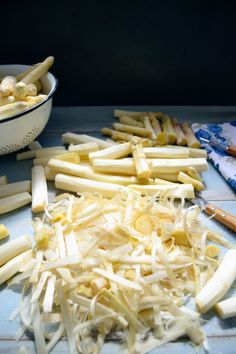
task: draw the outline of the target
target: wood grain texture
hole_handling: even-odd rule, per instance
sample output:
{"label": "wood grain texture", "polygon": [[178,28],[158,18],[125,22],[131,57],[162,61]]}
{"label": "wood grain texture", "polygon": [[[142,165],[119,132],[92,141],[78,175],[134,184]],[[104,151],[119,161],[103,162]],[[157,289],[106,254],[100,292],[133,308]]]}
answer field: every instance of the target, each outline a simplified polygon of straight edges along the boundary
{"label": "wood grain texture", "polygon": [[[47,127],[38,139],[43,146],[47,146],[60,145],[61,133],[68,131],[91,133],[96,136],[101,136],[99,131],[102,126],[110,126],[114,120],[112,112],[114,107],[73,107],[65,108],[55,107],[52,116]],[[14,341],[14,337],[20,326],[19,320],[9,322],[9,317],[14,309],[18,306],[19,298],[19,293],[10,289],[5,286],[0,286],[0,306],[1,310],[0,323],[0,353],[16,353],[21,344],[25,344],[30,353],[35,353],[34,344],[31,337],[24,336],[22,341],[18,343]],[[202,317],[207,321],[204,324],[204,328],[209,338],[209,343],[211,347],[210,354],[234,354],[236,343],[236,319],[222,320],[217,317],[213,311],[212,311]],[[224,107],[203,107],[124,107],[137,110],[147,110],[164,111],[176,116],[183,120],[207,122],[222,122],[224,119],[229,120],[236,116],[236,108]],[[234,192],[215,169],[211,164],[209,170],[203,174],[206,190],[202,192],[203,197],[209,201],[213,202],[216,206],[236,215],[236,200]],[[10,239],[26,234],[32,235],[33,233],[31,222],[32,214],[29,206],[7,214],[0,216],[0,223],[4,223],[10,231]],[[0,175],[7,174],[11,182],[30,178],[31,174],[32,160],[16,161],[16,154],[14,153],[6,156],[0,157]],[[170,354],[179,353],[195,353],[195,349],[190,344],[182,340],[175,343],[168,344],[163,347],[152,352],[152,354],[167,352]],[[236,243],[236,238],[235,233],[202,213],[201,217],[206,226],[222,234],[230,241]],[[104,347],[102,354],[118,353],[119,345],[115,343],[109,342]],[[68,348],[66,342],[62,341],[54,348],[53,353],[68,353]],[[53,183],[49,183],[49,200],[52,200],[56,192]],[[235,294],[235,289],[232,289],[230,293]],[[4,239],[0,244],[6,242]],[[190,307],[194,307],[193,302]],[[198,353],[203,354],[202,350]]]}
{"label": "wood grain texture", "polygon": [[235,232],[236,232],[236,216],[233,215],[220,208],[217,208],[214,204],[210,203],[209,203],[204,210],[205,213],[211,216],[215,219],[229,228]]}

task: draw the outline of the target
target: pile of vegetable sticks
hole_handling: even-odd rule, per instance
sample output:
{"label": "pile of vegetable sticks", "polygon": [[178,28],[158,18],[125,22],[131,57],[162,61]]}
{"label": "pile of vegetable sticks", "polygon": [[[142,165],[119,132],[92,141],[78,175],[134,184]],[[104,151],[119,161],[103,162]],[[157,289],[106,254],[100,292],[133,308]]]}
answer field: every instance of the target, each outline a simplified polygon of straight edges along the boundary
{"label": "pile of vegetable sticks", "polygon": [[110,136],[112,140],[120,142],[129,141],[135,136],[146,138],[150,146],[161,145],[161,146],[169,144],[181,146],[187,146],[191,148],[200,148],[201,144],[197,139],[188,123],[184,123],[182,124],[178,122],[177,118],[172,118],[165,113],[159,112],[137,112],[121,110],[116,109],[113,116],[119,119],[119,123],[115,122],[113,125],[113,129],[107,128],[102,128],[101,132],[106,135]]}

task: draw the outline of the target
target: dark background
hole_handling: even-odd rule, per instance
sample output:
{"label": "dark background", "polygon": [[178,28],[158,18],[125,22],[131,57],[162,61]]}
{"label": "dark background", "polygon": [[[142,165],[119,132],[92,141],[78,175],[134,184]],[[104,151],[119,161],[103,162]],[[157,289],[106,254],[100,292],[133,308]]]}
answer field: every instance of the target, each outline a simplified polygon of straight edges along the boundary
{"label": "dark background", "polygon": [[236,51],[235,47],[236,21],[236,1],[229,0],[215,1],[164,1],[64,1],[32,1],[1,1],[0,24],[0,64],[11,63],[20,63],[29,64],[37,62],[49,55],[55,55],[55,63],[52,70],[59,80],[59,86],[55,99],[56,105],[166,105],[236,105]]}

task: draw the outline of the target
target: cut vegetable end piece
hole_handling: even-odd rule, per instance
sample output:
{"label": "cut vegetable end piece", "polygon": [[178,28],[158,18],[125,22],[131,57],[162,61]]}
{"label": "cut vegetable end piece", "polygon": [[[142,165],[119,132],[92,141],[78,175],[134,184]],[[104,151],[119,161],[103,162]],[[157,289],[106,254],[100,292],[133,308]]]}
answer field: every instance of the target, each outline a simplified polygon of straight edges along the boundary
{"label": "cut vegetable end piece", "polygon": [[47,185],[46,179],[45,172],[44,168],[41,166],[34,166],[32,169],[32,211],[35,213],[42,212],[48,204]]}
{"label": "cut vegetable end piece", "polygon": [[5,225],[4,224],[0,224],[0,240],[6,238],[8,235],[9,237],[9,232]]}
{"label": "cut vegetable end piece", "polygon": [[25,193],[21,193],[6,197],[1,199],[0,208],[0,214],[3,214],[12,211],[28,204],[31,202],[31,195],[27,192],[23,192]]}

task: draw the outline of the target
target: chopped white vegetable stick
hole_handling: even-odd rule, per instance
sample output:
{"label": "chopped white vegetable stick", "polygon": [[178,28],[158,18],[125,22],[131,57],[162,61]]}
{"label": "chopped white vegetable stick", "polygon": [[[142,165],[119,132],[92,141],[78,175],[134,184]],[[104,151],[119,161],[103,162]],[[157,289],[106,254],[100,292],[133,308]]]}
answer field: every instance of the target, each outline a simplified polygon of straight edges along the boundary
{"label": "chopped white vegetable stick", "polygon": [[0,177],[0,186],[3,185],[7,184],[8,182],[7,176],[5,175],[1,176]]}
{"label": "chopped white vegetable stick", "polygon": [[170,145],[166,145],[162,147],[166,148],[179,149],[184,149],[189,151],[189,157],[200,157],[198,158],[203,157],[207,158],[207,151],[204,149],[193,148],[181,146]]}
{"label": "chopped white vegetable stick", "polygon": [[93,181],[82,178],[71,176],[60,174],[58,174],[55,179],[55,184],[56,188],[67,190],[73,192],[81,193],[82,192],[96,192],[101,193],[104,197],[108,197],[109,198],[113,197],[116,193],[124,191],[124,192],[128,192],[128,191],[127,187],[110,183],[99,182],[97,181]]}
{"label": "chopped white vegetable stick", "polygon": [[66,250],[64,241],[64,237],[61,224],[62,223],[58,222],[55,225],[55,231],[57,239],[58,244],[59,258],[65,258],[66,256]]}
{"label": "chopped white vegetable stick", "polygon": [[111,281],[128,288],[139,291],[143,291],[142,287],[139,285],[133,282],[128,280],[125,278],[119,276],[114,273],[111,274],[111,273],[102,269],[98,268],[93,268],[93,272],[102,276],[110,280]]}
{"label": "chopped white vegetable stick", "polygon": [[118,143],[118,142],[111,140],[113,139],[107,138],[106,137],[106,141],[110,142],[112,145],[117,145]]}
{"label": "chopped white vegetable stick", "polygon": [[20,153],[19,152],[16,156],[16,160],[18,161],[22,160],[35,158],[36,154],[36,149],[34,149],[32,150],[27,151]]}
{"label": "chopped white vegetable stick", "polygon": [[159,178],[155,178],[155,184],[160,185],[168,185],[172,184],[172,185],[175,183],[166,180],[164,179]]}
{"label": "chopped white vegetable stick", "polygon": [[225,255],[217,270],[206,284],[196,296],[196,303],[199,309],[202,313],[206,312],[216,304],[227,292],[235,280],[236,278],[236,250],[229,250]]}
{"label": "chopped white vegetable stick", "polygon": [[236,315],[236,296],[235,296],[227,299],[216,304],[215,307],[216,312],[217,312],[222,319],[226,319],[228,318],[235,317]]}
{"label": "chopped white vegetable stick", "polygon": [[[61,154],[63,150],[65,150],[66,149],[62,146],[52,146],[54,147],[45,148],[31,149],[31,150],[20,153],[19,152],[16,156],[17,161],[22,160],[29,159],[37,157],[46,156],[51,156],[57,154]],[[38,156],[36,155],[38,154],[41,156]],[[57,151],[60,150],[60,152]],[[41,155],[39,154],[43,154]]]}
{"label": "chopped white vegetable stick", "polygon": [[110,142],[97,138],[87,135],[83,134],[77,134],[68,132],[62,135],[62,142],[65,144],[72,144],[70,143],[77,144],[94,142],[102,149],[105,148],[112,146],[112,145]]}
{"label": "chopped white vegetable stick", "polygon": [[127,125],[118,123],[113,123],[113,127],[114,129],[119,131],[134,134],[143,137],[150,138],[151,136],[151,132],[148,130],[144,128],[132,126],[131,125]]}
{"label": "chopped white vegetable stick", "polygon": [[61,153],[55,153],[57,154],[53,154],[49,156],[39,158],[35,158],[33,161],[34,166],[43,166],[43,167],[47,166],[48,163],[50,159],[54,158],[55,159],[60,156],[61,156]]}
{"label": "chopped white vegetable stick", "polygon": [[28,147],[30,150],[41,149],[42,147],[42,145],[36,140],[34,141],[28,145]]}
{"label": "chopped white vegetable stick", "polygon": [[48,204],[47,185],[44,168],[41,166],[34,166],[32,169],[32,211],[35,213],[44,211],[44,209]]}
{"label": "chopped white vegetable stick", "polygon": [[149,116],[144,116],[144,121],[143,119],[144,127],[145,129],[151,132],[151,139],[155,140],[157,137],[157,135],[151,124]]}
{"label": "chopped white vegetable stick", "polygon": [[[151,174],[152,179],[153,178],[157,178],[158,181],[158,179],[174,182],[178,182],[178,173],[155,173],[157,172]],[[159,184],[164,184],[162,183],[156,183]]]}
{"label": "chopped white vegetable stick", "polygon": [[196,179],[191,177],[187,174],[183,172],[179,172],[178,176],[178,180],[183,183],[186,184],[186,183],[189,184],[190,182],[197,191],[201,191],[204,190],[204,186],[203,183]]}
{"label": "chopped white vegetable stick", "polygon": [[139,127],[144,127],[144,124],[143,123],[138,121],[139,120],[133,119],[133,118],[126,115],[124,115],[119,117],[119,123],[124,124],[131,125]]}
{"label": "chopped white vegetable stick", "polygon": [[70,151],[74,151],[78,153],[79,153],[80,157],[86,157],[91,153],[99,150],[99,147],[97,143],[95,142],[90,142],[88,143],[84,143],[75,145],[73,144],[69,145],[68,150]]}
{"label": "chopped white vegetable stick", "polygon": [[172,159],[179,158],[189,158],[189,152],[187,148],[186,149],[168,148],[163,147],[159,148],[155,147],[145,147],[147,148],[143,148],[145,154],[147,158],[168,158]]}
{"label": "chopped white vegetable stick", "polygon": [[118,118],[125,115],[131,117],[137,117],[137,118],[139,117],[147,114],[147,112],[138,112],[123,110],[115,109],[114,112],[114,117],[117,117]]}
{"label": "chopped white vegetable stick", "polygon": [[19,271],[19,268],[31,258],[32,258],[32,252],[33,251],[30,250],[26,251],[13,258],[2,266],[0,269],[0,285],[2,284],[9,279]]}
{"label": "chopped white vegetable stick", "polygon": [[189,176],[201,182],[202,182],[202,180],[201,176],[198,172],[195,167],[190,166],[188,169],[188,171],[187,171]]}
{"label": "chopped white vegetable stick", "polygon": [[54,147],[38,149],[36,151],[36,158],[38,158],[50,156],[59,154],[63,154],[65,150],[66,151],[65,147],[61,146],[56,146]]}
{"label": "chopped white vegetable stick", "polygon": [[179,124],[177,119],[176,118],[172,118],[174,119],[172,120],[174,128],[176,132],[177,141],[177,145],[183,146],[187,145],[187,140],[185,135],[182,129],[180,124]]}
{"label": "chopped white vegetable stick", "polygon": [[25,235],[20,237],[19,237],[8,242],[0,246],[0,265],[2,265],[21,253],[31,248],[32,246],[32,242],[29,236]]}
{"label": "chopped white vegetable stick", "polygon": [[201,145],[197,138],[195,136],[191,128],[188,123],[183,123],[182,126],[183,130],[187,140],[187,143],[188,147],[195,148],[201,148]]}
{"label": "chopped white vegetable stick", "polygon": [[118,160],[112,159],[94,159],[92,162],[93,168],[97,171],[99,171],[107,173],[115,173],[135,176],[136,172],[133,160],[132,158],[126,158],[124,159],[116,159]]}
{"label": "chopped white vegetable stick", "polygon": [[[58,172],[49,168],[48,166],[45,166],[45,172],[46,180],[49,181],[54,181],[55,179],[55,177]],[[54,161],[58,161],[60,160],[56,160]]]}
{"label": "chopped white vegetable stick", "polygon": [[134,162],[136,173],[138,178],[147,178],[150,176],[151,172],[150,165],[147,160],[141,144],[133,144],[132,147],[133,162]]}
{"label": "chopped white vegetable stick", "polygon": [[128,188],[139,192],[146,195],[154,195],[158,193],[162,193],[166,192],[170,194],[177,195],[181,195],[185,198],[194,198],[194,189],[192,185],[193,184],[182,184],[184,185],[178,184],[171,184],[169,185],[144,185],[146,186],[140,185],[128,185]]}
{"label": "chopped white vegetable stick", "polygon": [[186,173],[189,166],[194,166],[198,171],[199,172],[207,171],[208,170],[208,166],[207,162],[205,158],[188,158],[184,159],[152,159],[152,165],[151,169],[153,174],[158,173],[174,173],[184,171],[186,171]]}
{"label": "chopped white vegetable stick", "polygon": [[0,198],[2,198],[16,194],[26,192],[30,192],[31,190],[31,182],[30,180],[27,180],[23,181],[2,185],[0,187]]}
{"label": "chopped white vegetable stick", "polygon": [[66,174],[68,174],[80,177],[98,181],[117,184],[122,185],[127,185],[132,183],[143,184],[147,184],[152,182],[148,179],[139,179],[133,176],[131,177],[111,175],[99,173],[94,172],[90,166],[86,166],[81,164],[76,164],[64,161],[57,160],[52,158],[48,163],[48,168],[50,169],[47,173],[51,173],[55,172],[53,176],[55,180],[55,175],[60,172]]}
{"label": "chopped white vegetable stick", "polygon": [[10,196],[6,197],[1,199],[0,208],[0,215],[14,210],[26,205],[30,203],[31,201],[31,195],[27,192],[22,192],[24,193],[20,193]]}
{"label": "chopped white vegetable stick", "polygon": [[40,296],[44,286],[46,282],[48,277],[51,276],[51,272],[47,271],[41,273],[41,276],[36,286],[35,284],[35,289],[33,293],[32,294],[31,299],[31,303],[38,301],[38,300]]}
{"label": "chopped white vegetable stick", "polygon": [[108,159],[115,159],[128,156],[131,152],[131,145],[128,141],[127,143],[119,144],[118,144],[102,150],[100,151],[90,153],[89,156],[90,161],[97,158]]}

